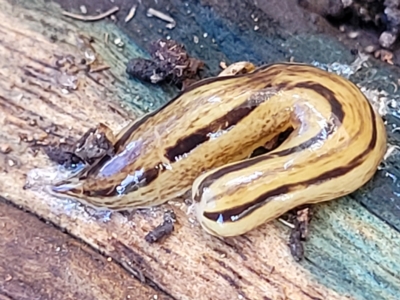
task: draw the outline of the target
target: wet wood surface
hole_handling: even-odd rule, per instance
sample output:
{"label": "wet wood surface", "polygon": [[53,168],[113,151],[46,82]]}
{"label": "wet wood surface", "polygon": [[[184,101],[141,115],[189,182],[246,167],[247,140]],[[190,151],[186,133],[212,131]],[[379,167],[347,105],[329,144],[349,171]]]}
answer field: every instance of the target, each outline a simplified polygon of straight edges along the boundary
{"label": "wet wood surface", "polygon": [[[85,3],[91,14],[111,8],[111,2],[65,1],[43,3],[39,1],[25,2],[0,0],[0,125],[0,144],[3,151],[0,155],[0,194],[5,200],[1,202],[0,229],[3,237],[0,247],[2,257],[0,265],[0,296],[7,299],[74,299],[129,299],[220,299],[396,299],[400,291],[400,211],[398,153],[395,149],[368,185],[348,197],[316,206],[309,240],[305,243],[306,257],[300,264],[294,261],[287,246],[289,229],[276,221],[266,224],[244,236],[222,240],[211,237],[202,231],[182,198],[157,208],[130,213],[96,213],[77,203],[55,198],[45,193],[43,186],[57,175],[57,169],[41,151],[40,144],[56,141],[63,137],[76,137],[102,121],[117,132],[129,121],[162,104],[176,93],[172,88],[154,86],[127,79],[125,65],[129,58],[146,55],[146,42],[167,35],[185,44],[192,55],[204,60],[207,65],[206,75],[217,74],[219,61],[249,60],[259,63],[293,59],[304,62],[351,64],[356,58],[350,53],[348,40],[341,44],[329,37],[330,29],[323,32],[324,36],[306,35],[307,27],[299,28],[287,21],[287,27],[275,25],[272,13],[280,23],[286,16],[270,10],[261,3],[226,1],[194,1],[187,3],[176,1],[161,1],[154,7],[169,13],[178,23],[173,30],[165,29],[166,22],[146,17],[146,6],[139,5],[134,19],[126,24],[124,19],[132,3],[117,1],[113,4],[120,6],[116,23],[109,19],[96,22],[81,22],[61,16],[61,8],[79,12],[79,5]],[[400,144],[397,81],[400,73],[397,68],[370,60],[351,79],[372,91],[378,88],[387,92],[388,111],[386,117],[390,145]],[[107,65],[110,69],[92,73],[80,70],[67,61],[60,67],[60,59],[72,56],[77,63],[84,54],[79,42],[79,35],[94,38],[93,47],[101,65]],[[148,244],[143,237],[161,222],[164,210],[173,208],[179,220],[172,235],[161,244]],[[73,74],[78,83],[77,88],[67,91],[65,74]],[[120,48],[114,42],[119,37],[125,44]]]}

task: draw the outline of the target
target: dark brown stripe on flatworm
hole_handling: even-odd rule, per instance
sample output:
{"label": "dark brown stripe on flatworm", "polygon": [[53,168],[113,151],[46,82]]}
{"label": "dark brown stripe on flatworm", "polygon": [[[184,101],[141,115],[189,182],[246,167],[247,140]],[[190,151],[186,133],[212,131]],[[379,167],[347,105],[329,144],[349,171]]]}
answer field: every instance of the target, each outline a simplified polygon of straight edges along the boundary
{"label": "dark brown stripe on flatworm", "polygon": [[342,108],[342,105],[337,99],[334,92],[322,85],[311,81],[306,81],[308,82],[301,82],[295,85],[294,84],[294,88],[303,88],[312,90],[324,97],[329,103],[331,107],[331,116],[332,118],[337,120],[341,123],[343,122],[344,116],[345,114]]}
{"label": "dark brown stripe on flatworm", "polygon": [[354,158],[347,166],[340,167],[327,171],[316,177],[302,182],[294,183],[282,186],[261,195],[251,202],[231,209],[218,212],[204,212],[203,216],[213,221],[224,222],[234,222],[252,213],[253,211],[269,202],[272,198],[292,191],[297,187],[311,185],[344,175],[363,163],[365,156],[367,155],[375,148],[377,139],[377,130],[375,120],[375,112],[367,99],[364,100],[368,102],[370,113],[370,117],[372,121],[372,132],[370,142],[365,150]]}
{"label": "dark brown stripe on flatworm", "polygon": [[268,155],[268,154],[259,156],[228,167],[222,168],[206,177],[199,186],[198,192],[194,197],[194,201],[199,202],[204,188],[220,177],[226,174],[237,171],[244,168],[250,167],[262,161],[278,156],[288,155],[308,148],[323,137],[325,138],[333,132],[334,126],[332,125],[340,126],[344,118],[344,113],[342,109],[342,106],[332,91],[319,84],[312,82],[301,82],[290,87],[287,83],[282,83],[280,87],[282,89],[287,88],[285,89],[301,88],[312,89],[327,99],[331,107],[331,119],[335,124],[328,123],[326,127],[321,130],[317,135],[302,143],[294,147]]}
{"label": "dark brown stripe on flatworm", "polygon": [[230,111],[230,112],[216,120],[207,126],[197,130],[197,131],[190,135],[186,137],[179,139],[174,146],[166,149],[165,157],[172,162],[176,161],[177,157],[188,153],[195,148],[210,139],[210,135],[209,134],[217,132],[219,130],[225,130],[230,127],[235,125],[251,113],[254,109],[258,107],[258,103],[252,102],[246,99],[246,102],[241,104]]}
{"label": "dark brown stripe on flatworm", "polygon": [[[175,146],[166,149],[165,157],[172,162],[176,161],[177,157],[188,153],[201,144],[209,140],[210,138],[209,134],[221,130],[225,130],[230,127],[235,125],[252,112],[260,104],[268,100],[271,95],[267,94],[264,95],[254,92],[246,101],[233,109],[225,115],[216,120],[207,126],[199,129],[192,134],[177,141]],[[289,82],[284,82],[275,87],[279,90],[285,89],[288,86]],[[265,89],[271,88],[271,84],[266,84]],[[262,92],[262,88],[257,92]],[[268,73],[268,78],[271,76]]]}

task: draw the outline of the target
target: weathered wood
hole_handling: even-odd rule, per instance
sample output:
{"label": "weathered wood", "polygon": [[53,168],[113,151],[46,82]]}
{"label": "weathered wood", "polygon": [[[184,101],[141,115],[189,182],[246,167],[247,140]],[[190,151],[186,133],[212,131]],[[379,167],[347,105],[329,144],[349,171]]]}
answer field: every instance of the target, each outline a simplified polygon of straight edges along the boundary
{"label": "weathered wood", "polygon": [[[163,207],[137,212],[129,216],[117,213],[95,217],[80,205],[51,197],[42,190],[42,183],[57,173],[43,153],[34,156],[27,143],[19,141],[21,134],[38,138],[50,130],[47,140],[53,140],[61,136],[76,136],[101,121],[117,131],[132,117],[159,105],[172,95],[169,91],[127,80],[124,71],[124,61],[141,53],[118,28],[109,22],[83,23],[60,17],[60,8],[52,4],[45,9],[40,1],[13,6],[3,0],[0,4],[1,26],[0,56],[9,58],[1,61],[0,76],[0,144],[9,144],[14,151],[0,157],[4,160],[0,174],[0,195],[59,226],[116,261],[146,284],[152,285],[177,299],[395,299],[400,292],[400,249],[399,186],[385,174],[399,175],[396,153],[386,161],[387,167],[376,175],[373,182],[350,197],[317,206],[311,229],[311,237],[306,246],[306,259],[301,263],[294,262],[287,247],[288,229],[277,222],[272,222],[244,236],[222,241],[205,234],[187,211],[188,207],[179,200],[165,206],[174,207],[178,220],[175,232],[164,243],[149,245],[144,240],[145,234],[160,222]],[[161,8],[168,8],[179,25],[172,31],[164,30],[164,23],[144,16],[145,7],[139,7],[136,18],[123,29],[141,46],[146,45],[144,38],[155,37],[154,31],[162,28],[161,33],[184,42],[192,52],[207,62],[211,74],[218,69],[219,60],[233,60],[270,61],[287,59],[293,55],[297,61],[330,63],[336,61],[347,63],[354,59],[346,49],[331,40],[321,40],[308,35],[297,36],[285,35],[266,21],[267,15],[260,9],[246,2],[241,6],[236,1],[201,2],[194,1],[188,6],[183,6],[180,1],[166,1]],[[61,73],[55,65],[56,55],[81,55],[74,39],[78,33],[95,37],[94,46],[101,60],[112,68],[108,71],[92,74],[80,73],[79,88],[64,95],[56,79]],[[358,73],[352,79],[372,87],[378,86],[389,91],[399,72],[373,63],[368,71]],[[231,17],[223,14],[223,3],[243,11],[255,11],[266,27],[257,32],[239,16]],[[122,52],[112,43],[104,43],[104,32],[110,33],[110,42],[117,36],[122,37],[126,45]],[[198,44],[193,43],[193,35],[201,37],[204,31],[210,35]],[[399,126],[399,118],[388,115],[388,131],[392,124]],[[390,142],[398,144],[399,134],[390,132]],[[196,12],[195,16],[185,17],[188,9]],[[122,103],[130,105],[122,110],[116,108]],[[28,174],[30,187],[23,190]],[[29,125],[33,119],[37,122],[35,126]],[[369,70],[378,70],[374,76]]]}
{"label": "weathered wood", "polygon": [[125,270],[121,268],[118,264],[96,252],[88,246],[62,232],[53,226],[45,223],[33,215],[18,209],[0,199],[0,233],[1,237],[0,244],[0,293],[13,299],[27,300],[36,299],[119,299],[172,299],[161,292],[158,292],[149,287],[143,285]]}

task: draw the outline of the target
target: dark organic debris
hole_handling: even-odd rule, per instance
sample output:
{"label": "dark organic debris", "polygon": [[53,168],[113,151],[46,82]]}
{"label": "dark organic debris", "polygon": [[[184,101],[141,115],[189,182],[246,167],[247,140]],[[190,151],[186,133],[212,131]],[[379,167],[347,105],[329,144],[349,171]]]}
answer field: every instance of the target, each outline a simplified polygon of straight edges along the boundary
{"label": "dark organic debris", "polygon": [[149,44],[149,49],[153,60],[151,60],[140,58],[135,58],[130,60],[127,65],[126,72],[132,77],[155,84],[160,83],[164,81],[168,81],[180,87],[189,85],[193,81],[200,79],[199,75],[199,71],[204,66],[203,62],[195,58],[190,57],[185,48],[184,45],[180,44],[173,40],[160,39]]}
{"label": "dark organic debris", "polygon": [[289,245],[290,251],[293,257],[296,261],[300,261],[303,259],[304,255],[304,247],[302,243],[301,235],[300,231],[296,230],[293,229],[290,236],[289,241]]}
{"label": "dark organic debris", "polygon": [[163,223],[151,231],[145,236],[145,240],[149,243],[154,243],[159,241],[172,233],[174,229],[174,224],[176,221],[176,217],[175,213],[171,210],[169,210],[164,213],[164,216]]}
{"label": "dark organic debris", "polygon": [[67,144],[61,144],[57,146],[53,145],[52,145],[45,147],[44,150],[50,160],[56,162],[57,164],[65,166],[67,168],[72,168],[82,161],[74,154],[74,149],[73,145]]}
{"label": "dark organic debris", "polygon": [[291,218],[293,222],[294,226],[291,232],[289,240],[289,247],[292,255],[296,261],[302,260],[304,256],[304,250],[303,241],[305,241],[308,235],[309,230],[308,228],[311,217],[310,208],[308,207],[303,207],[294,210],[294,214]]}
{"label": "dark organic debris", "polygon": [[89,164],[91,164],[96,160],[105,156],[105,155],[114,156],[114,148],[113,146],[115,138],[111,130],[107,126],[100,124],[95,128],[91,128],[80,138],[76,144],[75,153],[81,160]]}
{"label": "dark organic debris", "polygon": [[136,58],[130,60],[127,65],[126,72],[131,76],[140,80],[149,82],[153,83],[157,83],[164,80],[167,76],[167,73],[159,67],[155,61],[142,58]]}
{"label": "dark organic debris", "polygon": [[93,164],[96,160],[100,159],[107,155],[112,157],[114,154],[114,136],[109,128],[102,124],[90,129],[75,143],[55,145],[48,146],[44,148],[45,152],[51,160],[67,168],[73,168],[80,163],[84,163],[89,165]]}

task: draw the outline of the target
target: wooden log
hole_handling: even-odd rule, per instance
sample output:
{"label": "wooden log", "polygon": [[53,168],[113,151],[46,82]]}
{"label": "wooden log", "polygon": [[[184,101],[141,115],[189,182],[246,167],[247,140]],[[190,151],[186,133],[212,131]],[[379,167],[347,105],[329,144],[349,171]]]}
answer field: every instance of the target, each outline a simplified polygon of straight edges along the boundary
{"label": "wooden log", "polygon": [[[118,213],[98,215],[79,204],[51,197],[42,190],[43,183],[53,178],[58,172],[42,152],[35,153],[30,146],[34,143],[53,141],[65,136],[77,136],[101,121],[117,131],[131,119],[155,108],[172,96],[172,91],[128,80],[124,72],[124,65],[129,58],[145,54],[133,42],[145,47],[145,38],[155,38],[154,29],[163,28],[164,22],[145,17],[146,7],[141,6],[130,26],[138,26],[129,34],[128,26],[121,30],[111,22],[85,23],[62,17],[60,7],[56,4],[33,1],[12,6],[8,1],[0,0],[0,57],[8,57],[1,60],[0,77],[0,145],[12,148],[11,152],[1,154],[0,195],[17,205],[62,228],[120,264],[126,270],[137,277],[144,286],[151,285],[174,299],[395,299],[400,291],[400,232],[400,203],[398,182],[391,179],[400,176],[396,163],[399,155],[395,152],[385,163],[385,169],[379,171],[371,183],[349,197],[316,206],[310,239],[306,244],[306,258],[299,264],[292,259],[286,244],[289,230],[275,220],[241,237],[219,240],[203,232],[181,198],[156,209],[138,211],[130,215]],[[215,73],[220,60],[233,61],[237,60],[266,61],[283,60],[293,56],[299,61],[310,62],[315,59],[321,63],[339,62],[345,64],[355,59],[346,48],[331,39],[304,35],[294,36],[279,30],[279,26],[268,26],[266,11],[245,2],[225,1],[194,2],[182,7],[181,2],[169,1],[161,4],[178,22],[174,31],[162,30],[160,35],[167,35],[186,43],[190,51],[206,61],[210,74]],[[94,37],[93,47],[101,64],[109,66],[110,70],[94,73],[82,71],[77,72],[78,87],[69,91],[64,87],[68,64],[59,67],[61,57],[74,56],[77,63],[84,53],[77,43],[78,35]],[[391,82],[396,82],[399,72],[374,61],[351,78],[355,81],[374,89],[379,87],[389,92],[390,99],[398,99]],[[178,221],[174,233],[161,244],[148,244],[144,239],[146,233],[159,224],[164,208],[174,208]],[[264,30],[256,30],[237,13],[233,16],[226,12],[236,6],[239,12],[255,11],[263,21]],[[392,132],[393,125],[399,127],[398,112],[393,108],[386,117],[391,144],[399,144],[398,132]],[[202,36],[205,28],[210,37],[197,44],[193,42],[193,35]],[[113,42],[117,36],[125,42],[124,49],[119,49]],[[197,13],[189,19],[184,16],[188,9]],[[110,38],[108,43],[103,40],[106,32]],[[126,15],[118,15],[120,20]]]}
{"label": "wooden log", "polygon": [[12,299],[120,299],[172,299],[163,293],[156,291],[150,287],[143,285],[115,262],[108,258],[101,255],[88,246],[39,219],[34,215],[23,211],[5,202],[4,199],[0,199],[0,233],[2,237],[0,241],[0,275],[2,279],[0,285],[0,295]]}

